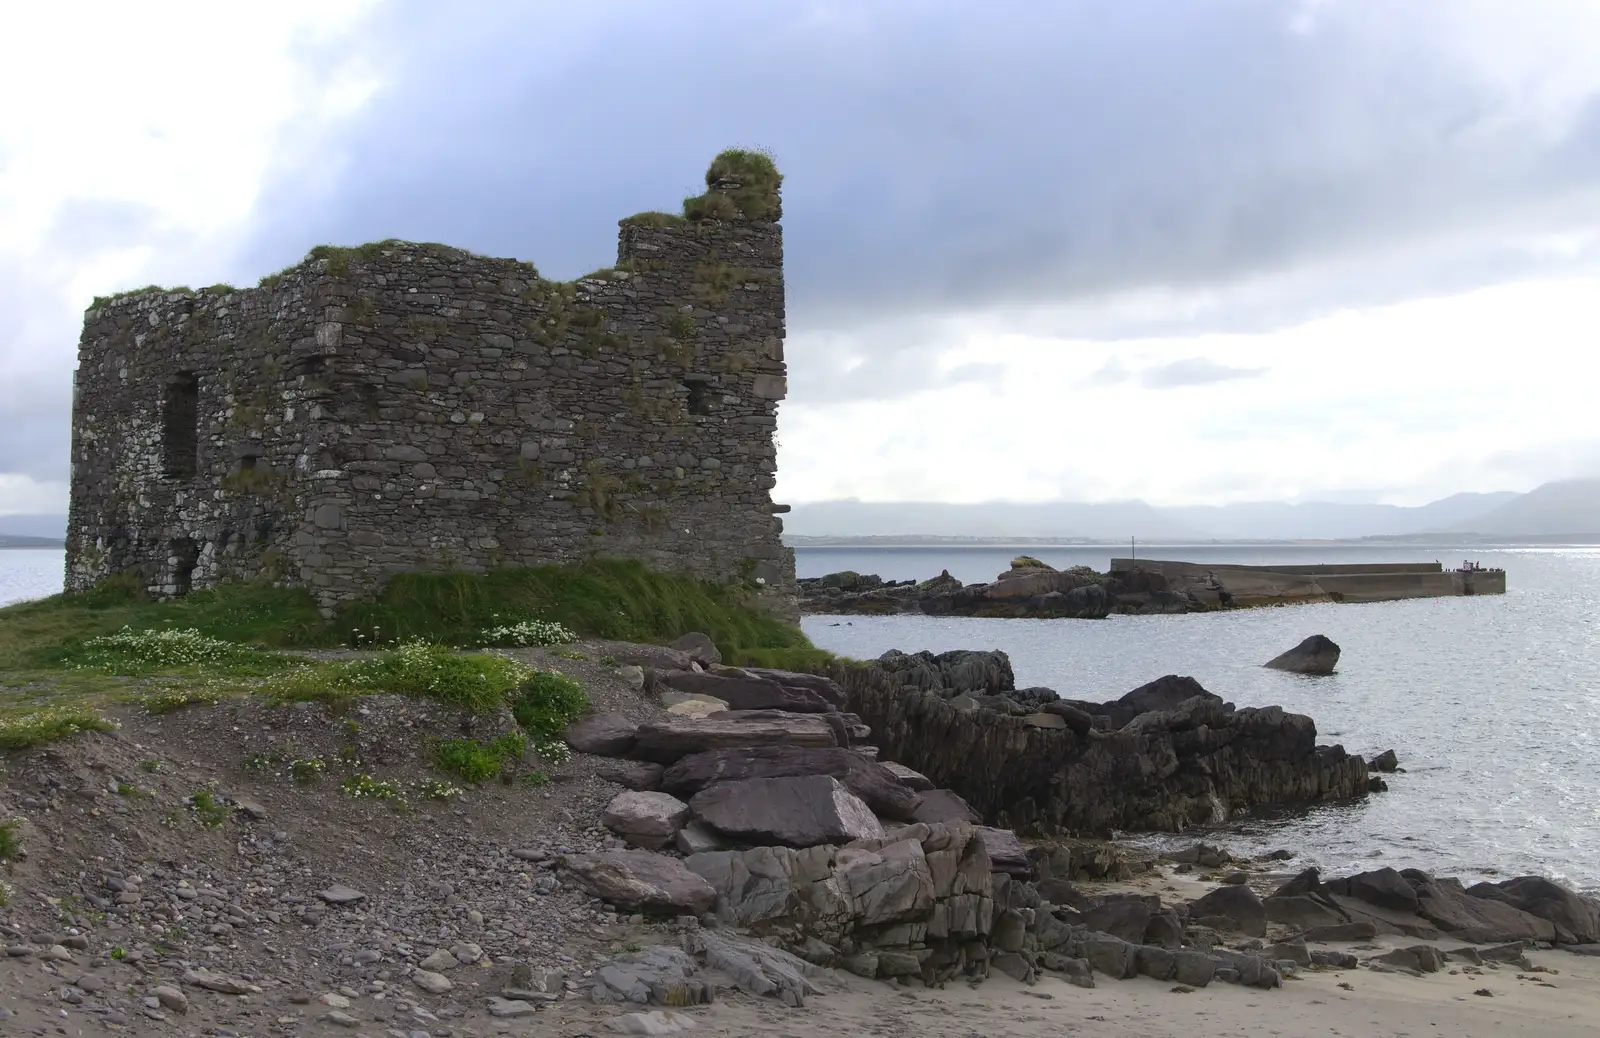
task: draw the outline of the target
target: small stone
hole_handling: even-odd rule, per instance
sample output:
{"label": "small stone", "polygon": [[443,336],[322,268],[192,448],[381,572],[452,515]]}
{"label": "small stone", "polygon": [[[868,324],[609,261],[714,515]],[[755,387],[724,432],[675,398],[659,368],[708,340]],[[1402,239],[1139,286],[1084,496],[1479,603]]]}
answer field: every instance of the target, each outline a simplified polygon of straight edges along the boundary
{"label": "small stone", "polygon": [[417,970],[412,974],[411,979],[414,985],[432,994],[442,994],[451,990],[455,985],[446,977],[439,973],[426,970]]}
{"label": "small stone", "polygon": [[46,961],[51,961],[70,962],[74,961],[70,950],[60,944],[56,944],[40,954],[40,958]]}
{"label": "small stone", "polygon": [[91,994],[98,992],[104,988],[104,981],[97,976],[92,974],[86,974],[78,979],[77,986],[82,990]]}
{"label": "small stone", "polygon": [[360,1025],[360,1021],[356,1018],[335,1008],[321,1018],[326,1021],[340,1026],[353,1028]]}
{"label": "small stone", "polygon": [[420,965],[423,970],[436,972],[456,968],[459,964],[455,956],[443,949],[439,949],[429,955],[421,961]]}
{"label": "small stone", "polygon": [[[163,985],[153,989],[151,995],[156,1001],[157,1005],[179,1013],[186,1013],[188,1008],[188,998],[179,988]],[[149,1008],[156,1008],[149,1005],[148,998],[144,1004]]]}
{"label": "small stone", "polygon": [[488,1008],[491,1016],[499,1018],[513,1018],[534,1015],[538,1010],[538,1006],[533,1002],[509,999],[501,997],[491,996],[488,1001]]}
{"label": "small stone", "polygon": [[471,964],[483,959],[483,951],[479,945],[471,943],[462,943],[451,948],[451,955],[461,964]]}
{"label": "small stone", "polygon": [[696,1029],[697,1025],[691,1016],[669,1010],[642,1013],[632,1013],[606,1020],[608,1029],[625,1034],[650,1036],[675,1034]]}
{"label": "small stone", "polygon": [[351,1003],[349,998],[340,994],[332,992],[328,992],[317,997],[315,1001],[334,1009],[346,1009],[350,1007]]}
{"label": "small stone", "polygon": [[243,799],[235,799],[234,804],[236,810],[257,821],[264,820],[267,816],[267,811],[263,806],[253,800]]}
{"label": "small stone", "polygon": [[318,895],[325,902],[335,905],[342,905],[355,903],[365,899],[365,894],[342,884],[335,884]]}

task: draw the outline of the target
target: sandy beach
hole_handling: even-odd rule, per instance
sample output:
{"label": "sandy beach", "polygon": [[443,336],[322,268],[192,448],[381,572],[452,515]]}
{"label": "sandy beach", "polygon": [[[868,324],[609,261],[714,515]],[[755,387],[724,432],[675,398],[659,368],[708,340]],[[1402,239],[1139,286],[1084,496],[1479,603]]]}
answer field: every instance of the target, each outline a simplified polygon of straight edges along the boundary
{"label": "sandy beach", "polygon": [[[1588,1037],[1600,1030],[1600,961],[1564,952],[1530,952],[1533,964],[1556,972],[1523,974],[1510,965],[1458,973],[1457,967],[1421,978],[1361,968],[1326,972],[1307,970],[1270,992],[1222,984],[1186,993],[1148,978],[1120,981],[1102,979],[1095,989],[1081,989],[1048,975],[1031,987],[996,974],[977,987],[958,982],[943,990],[899,989],[842,974],[820,982],[826,993],[797,1010],[735,994],[716,1005],[685,1011],[697,1022],[696,1034],[712,1036],[770,1035],[797,1038],[862,1035],[884,1038],[1057,1038],[1065,1034],[1087,1038],[1170,1038],[1204,1035],[1214,1038],[1326,1038],[1421,1038],[1432,1035],[1475,1038],[1521,1033],[1548,1038]],[[564,1036],[606,1033],[599,1008],[570,1002],[528,1033]],[[1481,988],[1493,993],[1488,997],[1473,994]]]}

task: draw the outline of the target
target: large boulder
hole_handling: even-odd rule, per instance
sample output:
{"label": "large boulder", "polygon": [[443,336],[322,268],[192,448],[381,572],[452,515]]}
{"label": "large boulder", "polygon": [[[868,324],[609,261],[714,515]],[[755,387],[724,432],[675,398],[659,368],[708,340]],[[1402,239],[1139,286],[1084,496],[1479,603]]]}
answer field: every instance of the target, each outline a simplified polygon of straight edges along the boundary
{"label": "large boulder", "polygon": [[683,635],[673,643],[672,648],[684,653],[694,662],[705,668],[709,668],[721,663],[722,657],[716,645],[708,635],[697,631]]}
{"label": "large boulder", "polygon": [[1326,636],[1318,634],[1307,638],[1298,645],[1267,662],[1266,667],[1294,673],[1313,675],[1329,675],[1334,672],[1340,656],[1340,647]]}
{"label": "large boulder", "polygon": [[777,710],[795,713],[826,713],[835,708],[834,704],[812,689],[784,684],[760,676],[685,671],[663,674],[658,679],[661,684],[680,692],[712,696],[726,704],[731,710]]}
{"label": "large boulder", "polygon": [[657,851],[671,843],[679,830],[689,818],[689,806],[667,793],[630,791],[620,794],[611,800],[602,813],[602,825],[621,836],[630,846]]}
{"label": "large boulder", "polygon": [[629,850],[570,855],[560,858],[560,864],[576,878],[579,884],[593,896],[622,909],[679,914],[699,915],[711,910],[717,895],[708,883],[689,869],[678,859],[643,850]]}
{"label": "large boulder", "polygon": [[1556,929],[1556,939],[1563,943],[1586,944],[1600,941],[1600,902],[1580,895],[1556,882],[1542,877],[1527,876],[1495,883],[1479,883],[1465,891],[1479,898],[1501,901],[1525,913],[1550,922]]}
{"label": "large boulder", "polygon": [[888,769],[853,750],[840,747],[804,747],[777,745],[707,751],[685,756],[665,770],[660,788],[677,796],[692,796],[715,784],[748,779],[824,775],[835,777],[881,817],[910,821],[920,798]]}
{"label": "large boulder", "polygon": [[974,830],[978,835],[989,857],[992,871],[1024,876],[1032,873],[1032,863],[1013,831],[983,826],[974,826]]}
{"label": "large boulder", "polygon": [[686,947],[704,960],[706,966],[729,976],[737,989],[751,996],[775,998],[792,1007],[802,1007],[806,996],[819,992],[809,979],[821,975],[823,971],[794,955],[762,943],[715,931],[693,930],[685,938]]}
{"label": "large boulder", "polygon": [[883,836],[882,826],[866,804],[832,776],[813,775],[776,778],[759,778],[720,783],[703,790],[692,798],[689,806],[697,819],[729,838],[759,844],[778,844],[795,847],[848,843],[853,840]]}
{"label": "large boulder", "polygon": [[981,816],[957,794],[948,789],[931,789],[921,793],[919,801],[914,810],[913,815],[915,821],[929,824],[951,822],[976,823],[982,821]]}
{"label": "large boulder", "polygon": [[564,733],[564,739],[571,748],[578,752],[610,757],[620,757],[626,755],[634,747],[638,723],[619,714],[613,713],[591,713],[570,725]]}
{"label": "large boulder", "polygon": [[690,754],[719,749],[780,745],[822,747],[840,745],[835,729],[822,715],[795,715],[775,714],[756,718],[740,717],[730,711],[702,718],[667,717],[638,726],[632,752],[637,758],[670,764]]}
{"label": "large boulder", "polygon": [[1501,900],[1474,896],[1455,879],[1438,879],[1419,882],[1414,888],[1418,896],[1418,914],[1440,930],[1461,940],[1479,943],[1490,943],[1521,940],[1552,941],[1557,938],[1556,926],[1548,920],[1531,914]]}
{"label": "large boulder", "polygon": [[699,978],[695,960],[683,949],[662,945],[657,945],[622,955],[596,970],[589,996],[595,1003],[608,1004],[624,1003],[681,1006],[709,1003],[713,1000],[714,989],[710,983]]}
{"label": "large boulder", "polygon": [[1219,887],[1188,905],[1190,921],[1201,922],[1207,919],[1224,920],[1229,928],[1251,936],[1265,936],[1267,918],[1266,909],[1255,893],[1246,886],[1236,885]]}
{"label": "large boulder", "polygon": [[1415,914],[1419,907],[1417,893],[1410,883],[1397,871],[1389,866],[1361,873],[1328,884],[1329,888],[1337,892],[1378,907],[1395,911]]}

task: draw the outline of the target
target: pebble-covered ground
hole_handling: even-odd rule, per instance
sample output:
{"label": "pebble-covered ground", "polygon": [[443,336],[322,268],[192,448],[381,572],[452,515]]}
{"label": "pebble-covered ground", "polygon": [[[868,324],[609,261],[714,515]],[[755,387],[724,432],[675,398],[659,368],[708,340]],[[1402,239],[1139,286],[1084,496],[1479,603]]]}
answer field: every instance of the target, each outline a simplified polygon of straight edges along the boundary
{"label": "pebble-covered ground", "polygon": [[[538,786],[519,775],[437,798],[442,784],[465,785],[428,767],[428,738],[495,734],[510,718],[489,716],[471,722],[424,699],[365,697],[343,712],[319,704],[272,708],[251,700],[185,708],[159,716],[128,709],[117,715],[121,729],[0,757],[0,820],[15,819],[25,858],[1,872],[10,904],[0,909],[0,1033],[140,1033],[229,1035],[359,1033],[407,1038],[493,1033],[507,1023],[486,1011],[489,996],[534,984],[558,995],[620,950],[669,937],[668,926],[622,917],[562,882],[553,868],[554,855],[620,845],[598,825],[601,808],[621,788],[596,776],[602,762],[581,755],[559,766],[530,762],[551,780]],[[603,645],[579,645],[583,660],[545,650],[518,650],[520,658],[582,680],[596,707],[641,717],[658,709],[621,677]],[[367,796],[351,796],[344,783],[363,774]]]}

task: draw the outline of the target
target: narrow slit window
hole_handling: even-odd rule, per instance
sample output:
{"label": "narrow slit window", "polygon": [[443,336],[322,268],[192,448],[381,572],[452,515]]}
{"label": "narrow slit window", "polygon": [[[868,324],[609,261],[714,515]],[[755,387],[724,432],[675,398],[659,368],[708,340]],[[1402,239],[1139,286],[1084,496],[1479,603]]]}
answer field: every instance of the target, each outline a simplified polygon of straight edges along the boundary
{"label": "narrow slit window", "polygon": [[693,381],[683,382],[688,394],[686,407],[690,414],[703,416],[712,414],[711,401],[711,390],[709,385],[703,382]]}
{"label": "narrow slit window", "polygon": [[183,373],[168,383],[166,396],[163,404],[162,427],[163,462],[165,474],[170,478],[187,479],[196,476],[198,457],[198,377],[192,373]]}

